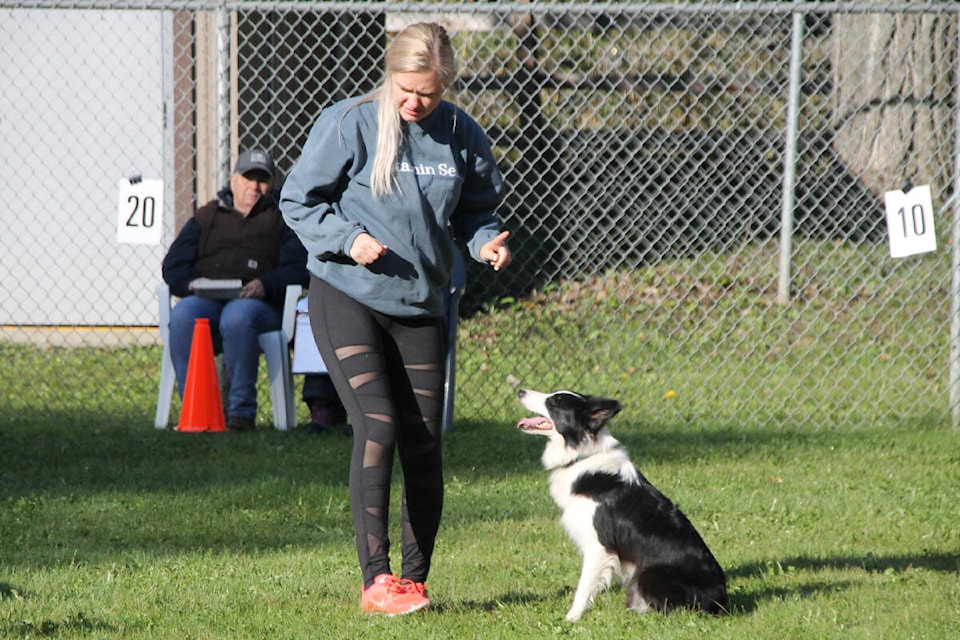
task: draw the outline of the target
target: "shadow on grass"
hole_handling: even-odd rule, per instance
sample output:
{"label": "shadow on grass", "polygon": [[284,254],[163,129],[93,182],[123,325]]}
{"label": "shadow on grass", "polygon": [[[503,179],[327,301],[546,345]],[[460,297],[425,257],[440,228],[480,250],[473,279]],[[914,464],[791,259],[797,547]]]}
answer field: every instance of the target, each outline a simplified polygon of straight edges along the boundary
{"label": "shadow on grass", "polygon": [[0,499],[31,494],[78,495],[123,489],[163,492],[237,486],[270,478],[345,485],[349,463],[350,439],[338,433],[308,434],[301,430],[282,432],[263,426],[251,433],[179,433],[172,429],[158,430],[147,424],[73,413],[41,423],[0,424],[0,461],[5,465],[0,471]]}
{"label": "shadow on grass", "polygon": [[484,612],[488,613],[517,606],[525,606],[539,603],[550,600],[548,596],[526,592],[509,592],[486,600],[464,600],[453,603],[435,605],[431,608],[441,612],[449,611],[463,611],[461,610]]}
{"label": "shadow on grass", "polygon": [[[339,433],[308,434],[296,429],[284,433],[262,425],[253,433],[182,434],[172,430],[155,430],[147,420],[138,423],[120,418],[74,412],[11,422],[0,412],[0,500],[32,494],[79,495],[123,488],[160,492],[252,484],[269,478],[345,488],[353,440]],[[841,443],[853,448],[875,436],[862,432],[827,432],[748,429],[721,425],[708,428],[673,426],[644,429],[613,426],[614,435],[624,443],[641,470],[646,462],[658,463],[725,460],[815,451]],[[539,460],[545,440],[522,433],[510,427],[470,420],[460,421],[443,437],[446,471],[492,477],[544,474]]]}
{"label": "shadow on grass", "polygon": [[[900,573],[917,568],[944,573],[954,573],[960,570],[960,553],[950,553],[881,557],[870,554],[864,557],[813,558],[799,557],[772,562],[755,563],[738,566],[726,571],[728,582],[736,578],[776,576],[788,573],[796,575],[797,584],[790,586],[774,585],[752,590],[739,591],[733,590],[730,595],[730,616],[742,616],[752,614],[765,602],[798,598],[803,599],[821,597],[828,594],[841,592],[857,586],[857,581],[851,579],[825,578],[815,575],[824,570],[862,570],[869,574]],[[523,606],[549,600],[571,598],[573,591],[573,586],[567,586],[552,596],[527,593],[510,593],[500,597],[483,601],[465,601],[457,605],[464,608],[488,612],[515,605]],[[614,584],[609,590],[615,593],[623,592],[622,585]]]}
{"label": "shadow on grass", "polygon": [[[75,552],[92,561],[129,549],[164,554],[204,548],[235,550],[299,547],[313,549],[326,543],[351,546],[352,530],[347,486],[352,440],[338,433],[314,435],[295,430],[283,433],[263,426],[253,433],[187,434],[154,429],[146,417],[138,422],[80,412],[11,419],[0,410],[0,534],[22,542],[6,547],[1,557],[24,564],[43,565],[66,561]],[[710,429],[676,426],[645,430],[626,428],[615,434],[628,446],[641,469],[646,462],[710,462],[786,455],[816,457],[818,450],[839,443],[852,448],[863,447],[872,435],[864,432],[820,432],[744,429],[720,425]],[[476,421],[461,421],[445,436],[444,453],[448,478],[459,477],[463,487],[483,486],[490,478],[516,484],[518,492],[541,491],[545,476],[539,461],[544,441],[507,427]],[[454,515],[462,526],[490,518],[505,520],[513,518],[507,491],[503,500],[495,494],[482,504],[470,503]],[[766,565],[737,567],[735,576],[753,575]],[[904,566],[924,561],[920,557],[903,559]],[[839,561],[861,566],[861,558]],[[945,557],[939,562],[950,567],[951,559]]]}
{"label": "shadow on grass", "polygon": [[[621,425],[611,423],[611,432],[625,446],[635,463],[642,468],[644,461],[668,462],[675,461],[737,459],[753,453],[765,454],[799,447],[803,449],[835,445],[839,440],[854,444],[864,437],[856,432],[835,432],[767,430],[724,425],[692,426],[636,427],[625,423]],[[455,450],[445,447],[448,465],[478,468],[492,476],[502,472],[544,472],[539,461],[546,442],[545,438],[520,432],[513,425],[505,426],[475,421],[461,421],[447,437],[447,441],[456,439]]]}
{"label": "shadow on grass", "polygon": [[0,582],[0,601],[7,599],[22,599],[26,595],[24,590],[5,582]]}
{"label": "shadow on grass", "polygon": [[0,627],[0,636],[5,637],[9,636],[18,637],[61,637],[65,634],[80,632],[85,633],[99,631],[116,632],[117,628],[111,625],[91,619],[81,612],[61,621],[49,620],[35,621],[19,621],[4,627]]}
{"label": "shadow on grass", "polygon": [[[960,568],[960,552],[895,556],[877,556],[870,554],[863,556],[845,556],[833,558],[813,558],[804,556],[742,565],[726,570],[728,580],[739,578],[762,578],[768,576],[775,579],[778,575],[795,574],[801,581],[805,573],[812,578],[818,573],[824,571],[837,571],[860,570],[868,574],[897,574],[916,569],[955,574]],[[854,580],[832,579],[809,579],[796,586],[772,586],[750,591],[731,594],[732,614],[749,614],[756,610],[761,603],[795,597],[807,598],[848,589],[856,584]]]}
{"label": "shadow on grass", "polygon": [[765,602],[797,598],[806,599],[844,591],[850,588],[855,584],[851,581],[834,580],[830,581],[818,581],[814,580],[794,587],[771,587],[748,593],[734,593],[730,595],[730,616],[744,616],[752,614]]}
{"label": "shadow on grass", "polygon": [[899,556],[876,556],[870,553],[863,556],[848,556],[833,558],[815,558],[803,556],[778,560],[774,562],[753,563],[739,566],[726,571],[728,577],[752,577],[780,573],[791,570],[795,570],[812,572],[826,570],[842,570],[859,569],[869,573],[897,573],[920,568],[931,571],[953,573],[960,571],[960,551],[953,553],[940,553]]}
{"label": "shadow on grass", "polygon": [[[0,637],[56,637],[73,632],[81,632],[102,631],[117,632],[117,627],[90,618],[82,612],[78,612],[63,621],[49,620],[32,621],[20,620],[0,627]],[[5,582],[0,582],[0,601],[7,599],[26,599],[30,595],[24,590]]]}

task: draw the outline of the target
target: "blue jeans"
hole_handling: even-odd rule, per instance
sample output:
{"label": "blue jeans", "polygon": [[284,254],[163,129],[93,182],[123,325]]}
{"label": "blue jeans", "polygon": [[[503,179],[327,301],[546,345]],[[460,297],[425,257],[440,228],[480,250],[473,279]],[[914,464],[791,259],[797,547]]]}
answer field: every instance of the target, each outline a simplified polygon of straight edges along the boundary
{"label": "blue jeans", "polygon": [[180,300],[172,309],[170,319],[170,351],[181,399],[184,391],[194,328],[194,321],[198,318],[209,318],[211,331],[219,334],[222,340],[223,354],[229,386],[227,415],[248,418],[256,418],[257,394],[256,387],[260,348],[258,340],[259,334],[279,329],[281,322],[281,312],[262,299],[238,298],[226,302],[190,296]]}

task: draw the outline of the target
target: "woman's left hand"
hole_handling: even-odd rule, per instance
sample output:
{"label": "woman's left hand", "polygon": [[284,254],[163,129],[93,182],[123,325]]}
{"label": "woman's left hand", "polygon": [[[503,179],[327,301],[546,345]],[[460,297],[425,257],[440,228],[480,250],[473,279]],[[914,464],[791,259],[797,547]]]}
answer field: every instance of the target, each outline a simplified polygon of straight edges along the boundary
{"label": "woman's left hand", "polygon": [[510,231],[504,231],[490,241],[484,244],[480,249],[480,257],[493,267],[494,271],[498,271],[503,268],[509,265],[512,259],[510,251],[505,242],[510,235]]}

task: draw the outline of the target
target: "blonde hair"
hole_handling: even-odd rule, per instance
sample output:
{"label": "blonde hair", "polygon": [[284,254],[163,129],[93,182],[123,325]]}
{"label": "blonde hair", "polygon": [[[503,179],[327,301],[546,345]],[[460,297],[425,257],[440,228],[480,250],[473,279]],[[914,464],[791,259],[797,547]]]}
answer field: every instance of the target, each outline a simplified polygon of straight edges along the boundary
{"label": "blonde hair", "polygon": [[396,175],[397,160],[403,141],[403,130],[401,117],[392,99],[392,83],[394,75],[401,73],[435,71],[443,89],[449,87],[456,78],[457,71],[453,49],[446,30],[437,23],[413,23],[400,32],[387,49],[385,56],[385,78],[381,85],[360,102],[379,100],[377,150],[371,175],[371,186],[374,197],[383,198],[399,187]]}

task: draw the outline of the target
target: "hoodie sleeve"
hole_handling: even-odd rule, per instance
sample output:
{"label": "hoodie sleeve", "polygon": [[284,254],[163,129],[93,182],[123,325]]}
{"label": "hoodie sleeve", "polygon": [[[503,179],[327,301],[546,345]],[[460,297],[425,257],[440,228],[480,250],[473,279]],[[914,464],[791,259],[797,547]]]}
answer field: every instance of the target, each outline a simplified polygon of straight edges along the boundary
{"label": "hoodie sleeve", "polygon": [[347,220],[340,215],[335,204],[338,200],[351,166],[355,164],[355,153],[364,153],[364,147],[355,143],[356,133],[351,127],[349,113],[343,118],[343,108],[331,108],[322,113],[312,128],[299,159],[287,177],[281,192],[280,208],[287,224],[301,240],[307,254],[322,260],[337,260],[349,255],[349,249],[358,235],[365,230],[359,223]]}
{"label": "hoodie sleeve", "polygon": [[195,217],[188,220],[175,238],[162,262],[162,278],[170,287],[171,293],[178,297],[190,296],[189,283],[200,276],[194,267],[197,255],[200,232],[200,227]]}
{"label": "hoodie sleeve", "polygon": [[464,157],[466,170],[462,189],[457,208],[451,217],[454,235],[466,244],[472,258],[482,263],[479,252],[482,245],[491,240],[500,232],[501,224],[495,212],[504,199],[504,182],[483,128],[461,111],[457,119],[465,124],[460,152]]}

